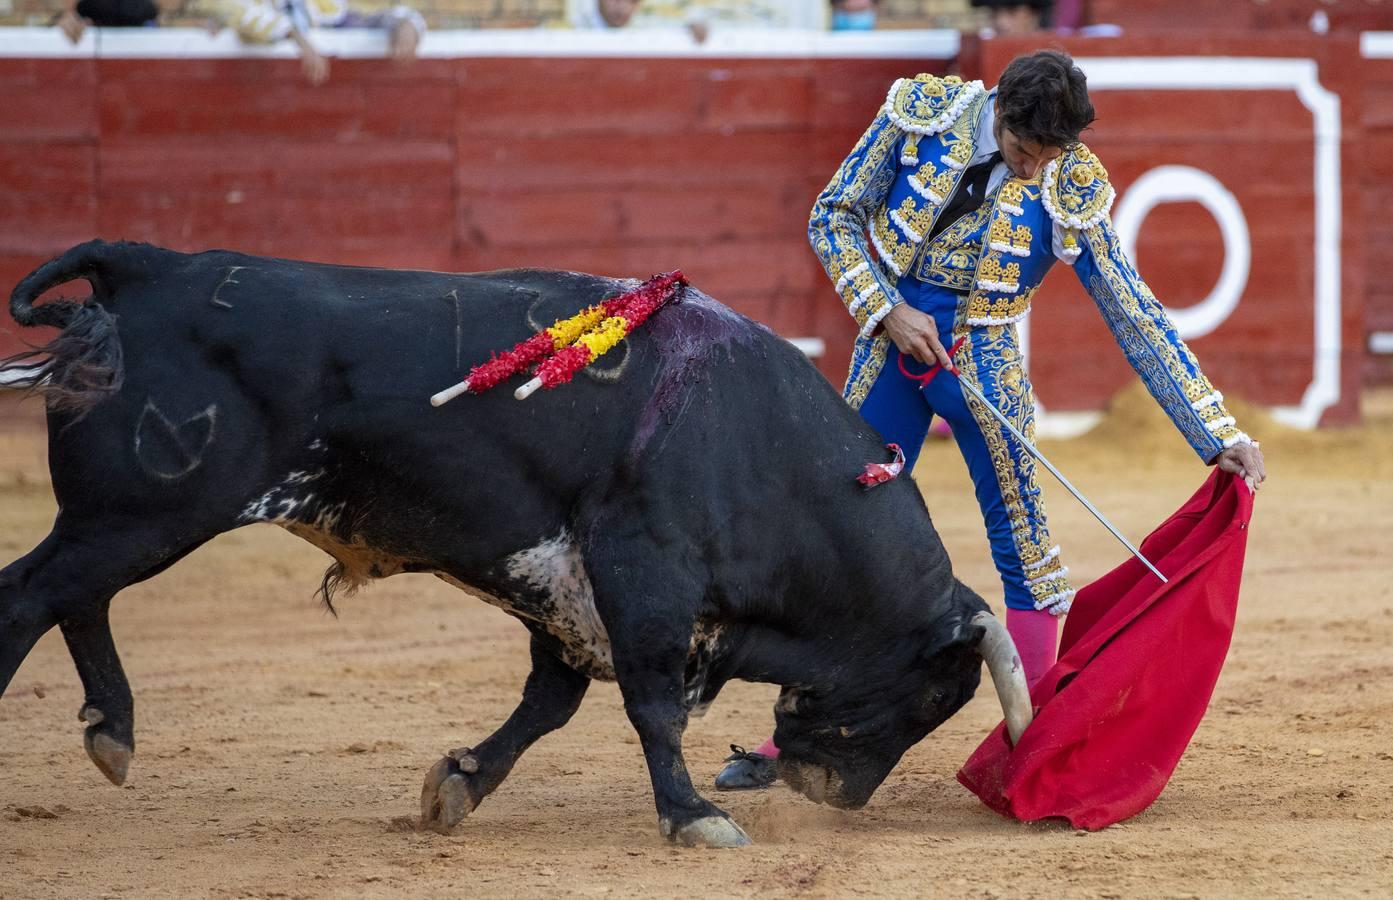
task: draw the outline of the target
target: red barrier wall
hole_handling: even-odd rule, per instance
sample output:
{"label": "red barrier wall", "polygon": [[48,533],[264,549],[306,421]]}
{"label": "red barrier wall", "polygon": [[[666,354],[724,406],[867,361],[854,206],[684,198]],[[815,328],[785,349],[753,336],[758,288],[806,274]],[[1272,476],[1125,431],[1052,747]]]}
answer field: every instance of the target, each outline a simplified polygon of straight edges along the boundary
{"label": "red barrier wall", "polygon": [[[1393,58],[1364,60],[1363,138],[1360,155],[1362,224],[1367,244],[1366,290],[1367,294],[1365,331],[1370,332],[1393,332],[1393,250],[1393,223],[1385,212],[1393,206]],[[1393,356],[1367,354],[1363,373],[1366,383],[1393,384]]]}
{"label": "red barrier wall", "polygon": [[1110,23],[1119,25],[1128,31],[1183,30],[1211,35],[1217,32],[1248,36],[1255,32],[1285,29],[1308,31],[1313,14],[1319,11],[1325,15],[1327,26],[1331,32],[1393,29],[1393,11],[1384,0],[1233,0],[1142,0],[1087,0],[1088,21],[1092,23]]}
{"label": "red barrier wall", "polygon": [[[813,198],[874,114],[891,79],[920,70],[946,71],[945,60],[689,59],[425,59],[406,69],[378,60],[337,59],[331,82],[317,89],[304,84],[294,59],[0,59],[0,92],[9,107],[0,121],[0,293],[44,259],[91,236],[152,241],[188,251],[215,247],[347,263],[466,270],[533,264],[637,277],[680,266],[709,292],[787,335],[826,338],[823,372],[840,384],[853,335],[851,325],[805,242],[805,222]],[[1270,404],[1297,406],[1312,380],[1316,297],[1313,115],[1292,90],[1108,90],[1094,91],[1101,119],[1087,139],[1107,165],[1123,198],[1139,175],[1161,164],[1184,164],[1209,172],[1231,191],[1244,211],[1252,243],[1252,267],[1239,306],[1213,334],[1192,341],[1210,376],[1224,389]],[[1341,386],[1326,421],[1355,416],[1363,356],[1364,236],[1383,236],[1371,211],[1386,194],[1393,138],[1393,63],[1364,64],[1353,38],[1218,39],[1153,36],[1067,43],[1068,50],[1089,58],[1179,56],[1315,59],[1320,86],[1338,94],[1341,112]],[[1031,363],[1042,400],[1051,410],[1096,409],[1131,377],[1082,289],[1061,264],[1037,299],[1031,322]],[[1170,203],[1152,210],[1138,241],[1138,265],[1164,303],[1184,307],[1206,295],[1224,264],[1216,221],[1195,203]],[[994,81],[1004,63],[1029,45],[967,41],[961,60],[967,75]],[[1393,284],[1393,259],[1372,258],[1373,285]],[[1375,287],[1373,308],[1393,322],[1393,289]],[[0,324],[0,348],[14,349],[17,339]],[[1371,105],[1361,100],[1369,71]]]}

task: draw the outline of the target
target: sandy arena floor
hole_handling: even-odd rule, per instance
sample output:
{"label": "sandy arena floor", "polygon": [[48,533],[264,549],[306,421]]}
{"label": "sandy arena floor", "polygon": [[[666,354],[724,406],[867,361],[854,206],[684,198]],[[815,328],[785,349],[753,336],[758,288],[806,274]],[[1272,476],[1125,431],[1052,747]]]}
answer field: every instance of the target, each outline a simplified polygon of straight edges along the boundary
{"label": "sandy arena floor", "polygon": [[[1264,441],[1272,477],[1258,499],[1237,632],[1213,705],[1167,791],[1146,814],[1097,834],[1006,821],[981,806],[952,775],[1000,715],[990,689],[908,754],[865,810],[848,814],[817,807],[782,788],[759,794],[713,795],[750,833],[757,845],[742,851],[679,851],[660,840],[641,754],[612,684],[595,684],[572,724],[533,747],[507,782],[449,837],[412,831],[422,776],[444,750],[484,738],[512,709],[527,670],[526,632],[510,618],[428,576],[397,576],[343,601],[336,621],[312,597],[328,558],[277,528],[263,525],[224,535],[159,577],[122,594],[113,610],[115,633],[137,698],[137,752],[126,788],[112,787],[87,760],[81,746],[80,686],[56,629],[35,648],[0,704],[0,897],[648,896],[1247,897],[1389,897],[1393,891],[1393,590],[1387,538],[1393,531],[1393,393],[1370,397],[1364,429],[1308,436],[1286,433],[1250,414],[1239,419]],[[1139,538],[1187,498],[1207,474],[1167,424],[1134,390],[1092,436],[1046,446],[1062,469],[1133,537]],[[25,553],[46,534],[53,513],[40,430],[15,425],[9,408],[10,428],[0,428],[0,565]],[[962,577],[990,598],[995,580],[961,461],[950,446],[930,446],[915,473]],[[770,729],[774,687],[734,683],[686,736],[692,775],[708,785],[732,740],[753,744]],[[1054,526],[1080,584],[1120,562],[1120,549],[1059,487],[1046,484]]]}

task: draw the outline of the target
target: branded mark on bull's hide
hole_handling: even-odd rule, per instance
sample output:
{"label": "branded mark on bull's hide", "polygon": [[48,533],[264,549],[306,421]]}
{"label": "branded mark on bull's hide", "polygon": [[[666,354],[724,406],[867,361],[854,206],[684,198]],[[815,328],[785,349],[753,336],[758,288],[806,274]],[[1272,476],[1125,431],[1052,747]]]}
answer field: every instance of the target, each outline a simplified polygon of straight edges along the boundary
{"label": "branded mark on bull's hide", "polygon": [[455,319],[455,360],[454,365],[456,373],[462,371],[463,312],[461,306],[461,300],[457,289],[453,289],[443,298],[452,302]]}
{"label": "branded mark on bull's hide", "polygon": [[216,287],[210,300],[211,304],[221,308],[230,309],[234,308],[231,304],[221,299],[220,294],[223,287],[228,284],[241,284],[232,277],[235,273],[247,268],[243,266],[229,266],[222,281]]}
{"label": "branded mark on bull's hide", "polygon": [[133,445],[136,458],[143,471],[152,476],[165,480],[176,480],[185,476],[201,465],[205,454],[214,439],[217,413],[217,404],[211,404],[202,411],[177,424],[170,419],[152,400],[148,399],[136,425]]}

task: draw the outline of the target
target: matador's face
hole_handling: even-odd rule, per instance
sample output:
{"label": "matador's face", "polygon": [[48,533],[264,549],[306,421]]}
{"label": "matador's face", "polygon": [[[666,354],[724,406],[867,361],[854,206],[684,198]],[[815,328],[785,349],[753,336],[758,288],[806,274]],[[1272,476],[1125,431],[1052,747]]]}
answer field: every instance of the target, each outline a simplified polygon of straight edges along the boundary
{"label": "matador's face", "polygon": [[1064,149],[1021,138],[1003,124],[998,116],[994,122],[994,134],[1004,161],[1014,176],[1026,180],[1031,180],[1037,177],[1045,165],[1062,154]]}

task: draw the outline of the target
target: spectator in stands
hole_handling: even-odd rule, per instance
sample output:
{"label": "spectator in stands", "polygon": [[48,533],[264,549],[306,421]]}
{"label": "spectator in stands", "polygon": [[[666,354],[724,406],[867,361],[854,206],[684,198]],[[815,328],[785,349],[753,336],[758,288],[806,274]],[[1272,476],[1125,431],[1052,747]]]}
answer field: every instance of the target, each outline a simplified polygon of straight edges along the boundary
{"label": "spectator in stands", "polygon": [[623,28],[629,25],[639,5],[642,0],[590,0],[579,5],[572,18],[572,25],[577,28],[594,29],[614,29]]}
{"label": "spectator in stands", "polygon": [[[583,0],[571,17],[572,26],[579,29],[610,30],[627,28],[631,25],[642,0]],[[703,44],[711,31],[706,16],[706,11],[700,8],[689,9],[684,25],[687,32],[696,43]]]}
{"label": "spectator in stands", "polygon": [[79,42],[87,27],[136,27],[156,25],[158,16],[163,12],[176,11],[182,4],[183,0],[64,0],[63,9],[55,23],[74,44]]}
{"label": "spectator in stands", "polygon": [[988,8],[991,13],[991,30],[995,36],[1016,36],[1034,34],[1047,26],[1053,4],[1051,0],[977,0],[971,0],[971,6]]}
{"label": "spectator in stands", "polygon": [[220,23],[232,27],[244,42],[263,44],[289,38],[298,46],[304,71],[309,81],[317,86],[328,79],[330,62],[313,46],[308,37],[310,28],[366,28],[387,30],[389,39],[390,55],[399,62],[414,59],[417,47],[426,30],[425,20],[415,10],[399,5],[376,13],[365,13],[348,8],[347,0],[214,0],[210,3]]}
{"label": "spectator in stands", "polygon": [[[262,44],[289,38],[298,46],[304,70],[309,81],[317,86],[328,79],[330,62],[309,42],[309,28],[361,28],[382,29],[388,32],[391,57],[400,61],[412,60],[427,28],[424,19],[414,10],[400,5],[376,13],[365,13],[348,8],[347,0],[213,0],[205,5],[214,13],[214,31],[228,25],[244,42]],[[56,23],[73,43],[78,43],[87,26],[112,27],[156,26],[159,14],[177,12],[185,0],[64,0],[65,6]],[[601,0],[605,2],[629,2],[625,0]]]}
{"label": "spectator in stands", "polygon": [[871,30],[876,27],[876,16],[880,0],[831,0],[832,13],[830,27],[834,31]]}

